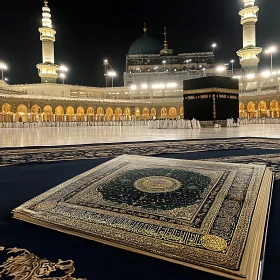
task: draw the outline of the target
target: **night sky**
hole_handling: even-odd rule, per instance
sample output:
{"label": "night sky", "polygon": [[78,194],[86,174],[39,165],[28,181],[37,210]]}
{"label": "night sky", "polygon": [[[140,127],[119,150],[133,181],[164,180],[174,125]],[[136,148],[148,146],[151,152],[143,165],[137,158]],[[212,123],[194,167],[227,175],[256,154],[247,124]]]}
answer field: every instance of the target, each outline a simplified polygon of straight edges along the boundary
{"label": "night sky", "polygon": [[[57,32],[55,47],[55,63],[66,65],[70,70],[67,75],[66,83],[101,87],[105,85],[104,76],[103,59],[107,58],[118,75],[114,82],[114,86],[123,86],[122,76],[125,69],[125,57],[131,44],[135,40],[143,35],[143,22],[147,23],[149,35],[163,42],[163,27],[167,25],[169,47],[179,52],[189,52],[212,51],[211,44],[215,41],[218,45],[216,52],[216,62],[226,63],[233,58],[238,62],[236,51],[242,47],[242,29],[238,12],[243,5],[243,0],[202,0],[198,1],[182,0],[163,1],[158,0],[124,1],[98,1],[48,0],[52,15],[53,25]],[[42,62],[41,51],[41,44],[38,29],[41,25],[41,9],[43,5],[43,0],[35,0],[21,1],[2,1],[1,6],[0,29],[0,59],[8,65],[9,69],[5,74],[11,84],[32,83],[40,83],[35,64]],[[272,44],[280,47],[280,1],[272,0],[255,0],[260,7],[259,18],[257,25],[257,45],[264,48]],[[262,54],[260,67],[264,69],[270,67],[270,56]],[[279,54],[275,54],[274,63],[280,67],[280,49]],[[239,62],[234,66],[239,67]]]}

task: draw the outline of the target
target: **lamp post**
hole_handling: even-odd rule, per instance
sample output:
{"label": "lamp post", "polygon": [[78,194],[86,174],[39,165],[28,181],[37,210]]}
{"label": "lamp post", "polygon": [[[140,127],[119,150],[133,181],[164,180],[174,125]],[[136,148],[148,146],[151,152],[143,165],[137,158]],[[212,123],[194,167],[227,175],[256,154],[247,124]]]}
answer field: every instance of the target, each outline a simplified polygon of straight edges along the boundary
{"label": "lamp post", "polygon": [[113,86],[113,79],[116,75],[116,72],[112,70],[110,71],[106,74],[112,78],[112,88]]}
{"label": "lamp post", "polygon": [[234,66],[233,65],[235,61],[233,60],[230,61],[232,65],[232,77],[234,73]]}
{"label": "lamp post", "polygon": [[63,85],[64,83],[64,81],[66,77],[65,73],[61,73],[60,76],[60,78],[62,78]]}
{"label": "lamp post", "polygon": [[273,69],[273,53],[275,53],[277,49],[275,48],[277,47],[273,46],[271,47],[265,51],[266,53],[271,55],[271,73]]}
{"label": "lamp post", "polygon": [[213,49],[213,54],[215,50],[215,48],[218,46],[216,45],[218,44],[214,43],[211,45]]}
{"label": "lamp post", "polygon": [[165,68],[166,60],[163,60],[162,62],[164,66],[164,71],[165,73]]}
{"label": "lamp post", "polygon": [[8,69],[7,68],[6,64],[5,64],[1,62],[0,63],[0,68],[2,71],[2,80],[4,80],[4,70]]}

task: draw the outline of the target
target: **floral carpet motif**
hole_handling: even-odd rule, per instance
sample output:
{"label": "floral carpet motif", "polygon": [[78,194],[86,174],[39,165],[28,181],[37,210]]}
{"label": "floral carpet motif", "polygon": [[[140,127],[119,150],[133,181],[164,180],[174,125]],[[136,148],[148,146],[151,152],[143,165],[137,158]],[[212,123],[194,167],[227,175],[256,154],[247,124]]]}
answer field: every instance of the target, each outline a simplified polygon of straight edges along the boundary
{"label": "floral carpet motif", "polygon": [[65,146],[59,147],[22,148],[0,149],[0,166],[28,163],[35,163],[55,161],[87,159],[107,157],[113,157],[125,154],[134,155],[155,155],[173,153],[180,153],[204,151],[226,150],[235,149],[279,149],[280,145],[280,140],[274,139],[244,138],[233,139],[222,139],[179,141],[142,142],[140,143],[127,143],[96,145]]}

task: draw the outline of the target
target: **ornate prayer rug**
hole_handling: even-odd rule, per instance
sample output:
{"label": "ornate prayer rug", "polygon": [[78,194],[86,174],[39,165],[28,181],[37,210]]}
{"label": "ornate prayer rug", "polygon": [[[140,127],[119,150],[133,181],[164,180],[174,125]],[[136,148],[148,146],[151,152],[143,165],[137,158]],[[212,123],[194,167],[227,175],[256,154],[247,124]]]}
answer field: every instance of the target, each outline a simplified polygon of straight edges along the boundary
{"label": "ornate prayer rug", "polygon": [[222,276],[227,278],[257,280],[258,271],[273,179],[272,172],[262,164],[219,163],[210,161],[193,161],[139,156],[123,155],[100,165],[65,182],[30,200],[12,211],[14,218],[66,233],[97,241],[120,248],[162,259]]}
{"label": "ornate prayer rug", "polygon": [[280,146],[280,139],[244,138],[232,138],[230,139],[215,139],[168,141],[145,142],[137,143],[100,144],[92,145],[65,146],[59,147],[8,148],[0,149],[0,166],[28,163],[37,163],[57,161],[86,159],[99,158],[113,157],[125,154],[140,155],[145,155],[147,156],[163,154],[192,152],[209,151],[240,149],[265,149],[278,150]]}

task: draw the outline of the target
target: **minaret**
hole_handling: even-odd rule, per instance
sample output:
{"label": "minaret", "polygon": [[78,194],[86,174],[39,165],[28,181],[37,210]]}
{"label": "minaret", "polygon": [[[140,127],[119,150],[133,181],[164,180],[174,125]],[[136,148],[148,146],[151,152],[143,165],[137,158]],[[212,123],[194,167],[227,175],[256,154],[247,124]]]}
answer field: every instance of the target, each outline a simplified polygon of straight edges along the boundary
{"label": "minaret", "polygon": [[168,48],[167,34],[167,30],[165,26],[164,29],[164,47],[160,52],[160,54],[172,54],[173,52],[173,50]]}
{"label": "minaret", "polygon": [[262,48],[256,47],[256,23],[258,20],[258,15],[259,7],[255,5],[255,0],[244,0],[244,8],[238,13],[241,17],[241,23],[243,26],[243,48],[236,53],[240,58],[240,63],[246,74],[247,73],[255,73],[258,71],[259,55],[262,51]]}
{"label": "minaret", "polygon": [[55,37],[56,31],[52,27],[52,23],[50,9],[48,6],[48,2],[49,1],[45,0],[44,3],[45,4],[42,9],[42,27],[39,28],[40,35],[40,39],[42,42],[42,55],[43,63],[37,64],[38,71],[41,78],[41,83],[56,83],[58,76],[58,72],[59,66],[54,63],[54,47]]}

